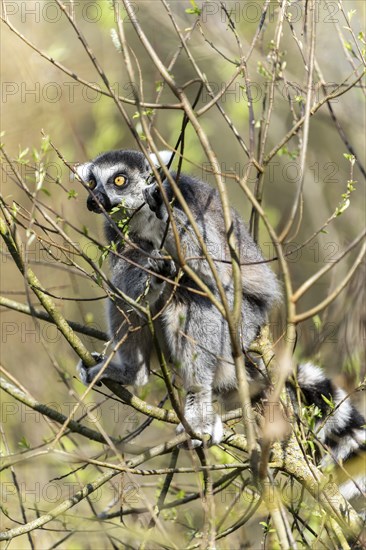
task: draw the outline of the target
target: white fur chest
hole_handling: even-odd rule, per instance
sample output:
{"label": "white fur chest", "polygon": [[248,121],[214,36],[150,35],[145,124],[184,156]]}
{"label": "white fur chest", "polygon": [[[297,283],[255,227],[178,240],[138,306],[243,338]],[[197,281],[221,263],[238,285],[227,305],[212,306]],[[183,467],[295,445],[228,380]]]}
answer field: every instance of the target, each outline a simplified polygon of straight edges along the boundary
{"label": "white fur chest", "polygon": [[143,240],[149,241],[153,243],[154,248],[159,249],[161,244],[165,229],[165,224],[160,220],[156,216],[149,208],[146,204],[131,220],[130,225],[130,231]]}

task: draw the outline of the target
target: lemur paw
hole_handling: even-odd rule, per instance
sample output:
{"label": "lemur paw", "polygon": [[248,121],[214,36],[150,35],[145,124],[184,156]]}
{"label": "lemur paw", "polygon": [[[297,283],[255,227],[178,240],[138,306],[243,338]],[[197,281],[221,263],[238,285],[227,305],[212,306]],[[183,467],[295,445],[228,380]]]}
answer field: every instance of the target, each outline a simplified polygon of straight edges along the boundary
{"label": "lemur paw", "polygon": [[[198,435],[203,437],[206,434],[210,435],[209,445],[218,445],[221,441],[223,437],[224,433],[223,426],[221,419],[218,415],[213,416],[215,417],[209,419],[213,421],[211,423],[206,420],[206,422],[199,424],[196,419],[194,420],[187,420],[193,431]],[[202,440],[198,439],[191,439],[190,441],[182,444],[181,447],[186,449],[190,448],[194,448],[202,446]],[[184,426],[180,423],[175,430],[177,434],[183,433],[185,430]]]}
{"label": "lemur paw", "polygon": [[[158,250],[154,250],[151,252],[151,256],[148,260],[148,266],[150,270],[159,275],[166,277],[174,277],[177,271],[176,266],[173,260],[168,259],[164,259],[162,254]],[[158,281],[163,282],[161,279]]]}
{"label": "lemur paw", "polygon": [[[88,367],[80,360],[76,368],[78,376],[80,380],[85,386],[89,386],[99,370],[98,363],[102,362],[102,356],[96,352],[92,352],[91,354],[98,364],[92,367]],[[96,385],[101,386],[101,382],[97,382]]]}
{"label": "lemur paw", "polygon": [[144,189],[143,192],[144,198],[151,211],[155,213],[158,219],[163,221],[167,221],[168,215],[166,209],[161,192],[157,183],[153,183]]}

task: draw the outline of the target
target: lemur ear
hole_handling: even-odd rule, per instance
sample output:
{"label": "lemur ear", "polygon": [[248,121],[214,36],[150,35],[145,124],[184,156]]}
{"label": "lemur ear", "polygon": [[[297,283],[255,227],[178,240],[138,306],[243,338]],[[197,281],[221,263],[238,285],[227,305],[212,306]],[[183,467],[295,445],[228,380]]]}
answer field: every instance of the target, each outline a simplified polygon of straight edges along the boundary
{"label": "lemur ear", "polygon": [[[172,152],[167,150],[162,150],[164,151],[159,151],[159,155],[163,163],[166,165],[168,164],[171,158],[173,153]],[[160,167],[160,164],[158,160],[156,155],[153,153],[152,153],[149,155],[151,159],[156,167]]]}
{"label": "lemur ear", "polygon": [[79,177],[83,182],[87,182],[89,180],[90,170],[92,163],[88,162],[87,163],[74,165],[74,168],[76,172]]}

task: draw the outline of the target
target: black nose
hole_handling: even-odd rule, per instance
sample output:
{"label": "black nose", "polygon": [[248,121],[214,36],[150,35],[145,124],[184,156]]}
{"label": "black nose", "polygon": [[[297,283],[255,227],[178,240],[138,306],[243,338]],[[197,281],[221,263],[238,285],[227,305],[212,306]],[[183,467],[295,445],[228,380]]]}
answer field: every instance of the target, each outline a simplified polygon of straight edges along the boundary
{"label": "black nose", "polygon": [[102,206],[106,212],[111,211],[111,204],[107,195],[101,192],[95,191],[94,190],[93,195],[90,194],[87,200],[87,209],[96,213],[102,213]]}

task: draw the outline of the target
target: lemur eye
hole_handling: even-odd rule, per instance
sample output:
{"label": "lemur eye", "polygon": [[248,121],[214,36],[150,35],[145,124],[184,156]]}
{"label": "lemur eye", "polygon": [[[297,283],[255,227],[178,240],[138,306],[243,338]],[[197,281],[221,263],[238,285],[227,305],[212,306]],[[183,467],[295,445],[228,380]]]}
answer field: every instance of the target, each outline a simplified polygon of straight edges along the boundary
{"label": "lemur eye", "polygon": [[88,188],[92,190],[97,186],[95,185],[97,185],[95,180],[92,179],[87,182],[87,184]]}
{"label": "lemur eye", "polygon": [[126,180],[125,176],[119,175],[114,178],[114,184],[118,186],[123,186],[125,184]]}

